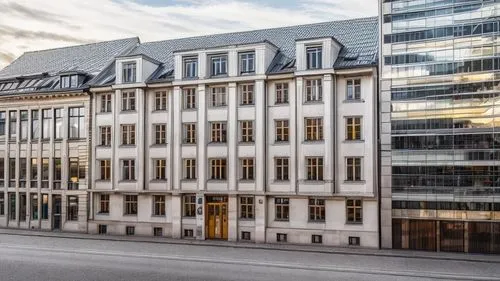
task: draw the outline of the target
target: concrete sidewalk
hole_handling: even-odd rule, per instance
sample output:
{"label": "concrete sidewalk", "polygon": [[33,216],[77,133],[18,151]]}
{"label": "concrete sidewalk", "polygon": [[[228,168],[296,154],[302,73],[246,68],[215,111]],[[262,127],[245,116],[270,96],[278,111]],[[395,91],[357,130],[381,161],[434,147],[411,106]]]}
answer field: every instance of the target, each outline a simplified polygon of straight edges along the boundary
{"label": "concrete sidewalk", "polygon": [[0,228],[0,235],[8,235],[29,236],[78,239],[101,240],[128,242],[157,243],[187,245],[211,247],[223,247],[249,249],[257,249],[287,251],[334,254],[343,255],[353,255],[374,256],[389,257],[412,258],[430,259],[439,260],[448,260],[493,263],[500,263],[500,255],[471,254],[459,253],[431,252],[404,250],[358,248],[352,247],[347,248],[315,245],[283,244],[257,244],[249,242],[235,242],[212,240],[176,239],[161,237],[129,236],[101,235],[95,235],[79,233],[59,232],[7,228]]}

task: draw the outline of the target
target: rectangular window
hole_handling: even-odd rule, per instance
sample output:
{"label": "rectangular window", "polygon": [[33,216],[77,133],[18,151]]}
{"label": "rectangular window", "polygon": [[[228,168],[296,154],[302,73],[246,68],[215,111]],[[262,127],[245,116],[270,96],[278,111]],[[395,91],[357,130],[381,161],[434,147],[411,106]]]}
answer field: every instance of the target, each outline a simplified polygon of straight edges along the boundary
{"label": "rectangular window", "polygon": [[276,142],[288,142],[289,140],[289,121],[287,120],[275,120],[275,126]]}
{"label": "rectangular window", "polygon": [[220,107],[227,106],[227,101],[226,88],[224,87],[213,87],[209,89],[211,90],[211,95],[210,106],[213,107]]}
{"label": "rectangular window", "polygon": [[32,158],[31,161],[30,169],[31,175],[31,180],[30,187],[33,188],[37,188],[38,186],[38,159],[36,158]]}
{"label": "rectangular window", "polygon": [[226,180],[226,159],[211,159],[209,160],[210,164],[210,179],[215,180]]}
{"label": "rectangular window", "polygon": [[277,232],[276,237],[277,242],[287,242],[287,234],[283,233],[278,233]]}
{"label": "rectangular window", "polygon": [[275,198],[275,220],[283,220],[288,221],[289,219],[289,198]]}
{"label": "rectangular window", "polygon": [[305,95],[305,102],[315,102],[322,101],[322,80],[320,79],[308,79],[310,80],[306,80]]}
{"label": "rectangular window", "polygon": [[[42,175],[41,173],[42,179],[42,184],[41,188],[44,189],[49,188],[49,158],[42,158]],[[59,176],[59,180],[60,182],[60,178]],[[54,180],[56,180],[55,178]]]}
{"label": "rectangular window", "polygon": [[240,158],[241,172],[240,179],[243,180],[254,180],[255,164],[254,158],[242,158],[241,160]]}
{"label": "rectangular window", "polygon": [[112,142],[111,133],[111,126],[101,126],[100,128],[99,126],[100,136],[100,145],[103,146],[111,146],[111,140]]}
{"label": "rectangular window", "polygon": [[126,226],[126,235],[130,236],[135,235],[135,226]]}
{"label": "rectangular window", "polygon": [[101,97],[101,108],[100,112],[104,113],[107,112],[111,112],[112,110],[112,95],[110,94],[102,94]]}
{"label": "rectangular window", "polygon": [[41,213],[42,211],[42,215],[41,219],[44,220],[48,220],[49,215],[47,214],[49,213],[48,210],[48,194],[42,194],[42,208]]}
{"label": "rectangular window", "polygon": [[20,140],[26,140],[28,137],[28,111],[26,110],[21,110],[20,113]]}
{"label": "rectangular window", "polygon": [[197,57],[187,57],[183,59],[184,69],[184,73],[183,77],[186,78],[194,78],[198,76],[197,71],[197,65],[198,61]]}
{"label": "rectangular window", "polygon": [[135,160],[122,160],[122,180],[128,181],[137,179],[135,177]]}
{"label": "rectangular window", "polygon": [[217,55],[219,56],[214,56],[210,57],[211,63],[211,76],[215,76],[228,74],[227,73],[227,56],[225,55]]}
{"label": "rectangular window", "polygon": [[27,159],[25,158],[19,158],[19,186],[20,188],[24,188],[26,187],[27,173]]}
{"label": "rectangular window", "polygon": [[84,107],[79,107],[75,108],[69,108],[69,138],[74,139],[86,138],[85,137],[85,132]]}
{"label": "rectangular window", "polygon": [[4,158],[0,158],[0,188],[5,186],[5,162]]}
{"label": "rectangular window", "polygon": [[9,200],[8,204],[8,208],[9,220],[16,220],[16,194],[14,193],[8,193],[8,200]]}
{"label": "rectangular window", "polygon": [[135,92],[133,91],[124,91],[122,94],[122,111],[134,111],[136,106],[136,101]]}
{"label": "rectangular window", "polygon": [[[54,158],[53,160],[54,168],[53,189],[57,190],[61,189],[62,171],[62,165],[61,158]],[[49,160],[50,159],[44,158],[46,159],[42,159],[42,174],[45,176],[42,176],[42,188],[48,188]]]}
{"label": "rectangular window", "polygon": [[137,215],[138,205],[138,196],[136,195],[125,195],[124,198],[124,204],[125,208],[124,213],[126,215]]}
{"label": "rectangular window", "polygon": [[211,129],[211,137],[210,141],[214,143],[224,143],[228,140],[226,138],[227,134],[226,129],[227,127],[226,122],[212,122],[210,123]]}
{"label": "rectangular window", "polygon": [[242,84],[244,85],[240,85],[240,105],[254,105],[254,84]]}
{"label": "rectangular window", "polygon": [[241,234],[241,240],[249,240],[247,241],[251,240],[251,233],[247,231],[242,231]]}
{"label": "rectangular window", "polygon": [[241,53],[240,56],[240,73],[244,74],[245,73],[251,73],[255,72],[255,53],[253,52],[250,52],[246,53]]}
{"label": "rectangular window", "polygon": [[4,216],[5,214],[5,199],[4,195],[5,196],[3,192],[1,192],[0,195],[0,216]]}
{"label": "rectangular window", "polygon": [[69,88],[76,88],[78,83],[77,81],[78,79],[77,75],[64,75],[60,77],[60,88],[64,89]]}
{"label": "rectangular window", "polygon": [[5,111],[0,111],[0,136],[5,136],[6,120],[6,115]]}
{"label": "rectangular window", "polygon": [[288,104],[289,102],[289,84],[287,83],[278,83],[274,86],[276,87],[275,92],[275,104]]}
{"label": "rectangular window", "polygon": [[106,180],[106,181],[111,179],[111,161],[109,160],[100,160],[100,180]]}
{"label": "rectangular window", "polygon": [[32,110],[31,113],[31,138],[36,141],[39,139],[40,135],[40,126],[39,111],[37,110]]}
{"label": "rectangular window", "polygon": [[325,221],[325,200],[323,199],[309,198],[309,220],[315,222],[321,222]]}
{"label": "rectangular window", "polygon": [[110,206],[110,198],[109,194],[100,194],[99,203],[99,213],[102,214],[109,214]]}
{"label": "rectangular window", "polygon": [[127,63],[123,63],[123,67],[122,78],[123,83],[132,83],[136,82],[136,63],[134,62],[129,62]]}
{"label": "rectangular window", "polygon": [[50,109],[43,109],[42,112],[42,139],[46,140],[49,139],[50,139],[50,127],[52,116],[52,110]]}
{"label": "rectangular window", "polygon": [[240,137],[241,135],[240,140],[242,142],[254,142],[254,136],[253,121],[240,121],[240,133],[241,131]]}
{"label": "rectangular window", "polygon": [[361,80],[359,79],[349,79],[351,80],[347,80],[346,99],[349,100],[360,100],[361,98]]}
{"label": "rectangular window", "polygon": [[360,237],[350,236],[348,238],[348,244],[354,246],[359,246],[360,244]]}
{"label": "rectangular window", "polygon": [[86,176],[80,174],[80,167],[79,158],[69,158],[69,171],[68,186],[68,190],[77,190],[80,179],[80,178],[84,178]]}
{"label": "rectangular window", "polygon": [[107,225],[101,224],[99,224],[98,227],[98,234],[104,235],[102,234],[107,234]]}
{"label": "rectangular window", "polygon": [[307,180],[311,180],[315,181],[319,180],[323,180],[323,157],[306,157],[307,173]]}
{"label": "rectangular window", "polygon": [[36,194],[31,194],[30,201],[31,219],[32,220],[38,220],[38,195]]}
{"label": "rectangular window", "polygon": [[359,117],[350,117],[346,118],[346,140],[361,140],[361,118]]}
{"label": "rectangular window", "polygon": [[350,223],[362,223],[362,200],[356,199],[357,200],[352,199],[348,199],[347,201],[346,199],[347,217],[347,222]]}
{"label": "rectangular window", "polygon": [[55,139],[62,139],[63,137],[63,109],[59,108],[55,109],[54,110],[54,133]]}
{"label": "rectangular window", "polygon": [[17,136],[17,111],[9,111],[9,139],[12,140],[16,140]]}
{"label": "rectangular window", "polygon": [[361,158],[359,157],[349,157],[347,158],[346,159],[346,180],[349,181],[360,181],[362,180],[361,173]]}
{"label": "rectangular window", "polygon": [[289,158],[275,158],[275,180],[278,181],[288,181],[289,179]]}
{"label": "rectangular window", "polygon": [[323,119],[321,118],[304,118],[305,122],[305,141],[316,141],[323,140]]}
{"label": "rectangular window", "polygon": [[194,88],[183,88],[183,109],[196,109],[196,89]]}
{"label": "rectangular window", "polygon": [[187,238],[192,238],[194,236],[194,232],[193,229],[184,229],[184,237]]}
{"label": "rectangular window", "polygon": [[76,196],[68,196],[67,199],[68,200],[67,205],[67,220],[70,221],[78,221],[78,197]]}
{"label": "rectangular window", "polygon": [[166,212],[165,211],[165,196],[163,195],[153,195],[153,216],[165,216]]}
{"label": "rectangular window", "polygon": [[127,125],[121,125],[122,141],[122,145],[135,145],[136,141],[135,130],[135,125],[133,124],[129,124]]}
{"label": "rectangular window", "polygon": [[156,124],[155,126],[154,124],[155,132],[155,144],[166,144],[166,124]]}
{"label": "rectangular window", "polygon": [[240,197],[240,218],[245,219],[254,219],[254,197]]}
{"label": "rectangular window", "polygon": [[152,161],[154,161],[154,179],[157,180],[166,180],[166,160],[162,159],[157,159]]}
{"label": "rectangular window", "polygon": [[154,227],[153,230],[153,235],[157,237],[159,237],[163,236],[163,228],[159,227]]}
{"label": "rectangular window", "polygon": [[196,130],[196,123],[186,123],[184,124],[183,125],[183,143],[186,144],[196,144],[196,137],[197,139]]}
{"label": "rectangular window", "polygon": [[15,180],[16,182],[16,158],[9,158],[9,187],[15,187],[16,185]]}
{"label": "rectangular window", "polygon": [[312,235],[311,243],[312,242],[314,244],[322,244],[322,235]]}
{"label": "rectangular window", "polygon": [[184,179],[192,180],[196,179],[196,159],[192,158],[194,159],[184,159]]}
{"label": "rectangular window", "polygon": [[194,195],[184,195],[183,198],[183,216],[188,217],[195,217],[196,215],[196,211],[195,213],[196,207],[196,196]]}
{"label": "rectangular window", "polygon": [[318,46],[313,46],[315,47],[308,47],[306,48],[307,60],[307,69],[321,69],[322,67],[322,47]]}
{"label": "rectangular window", "polygon": [[19,196],[19,220],[22,221],[26,221],[26,213],[27,201],[27,197],[25,193],[20,193]]}
{"label": "rectangular window", "polygon": [[70,75],[70,87],[73,88],[77,88],[78,86],[78,75]]}
{"label": "rectangular window", "polygon": [[167,109],[167,92],[165,91],[158,91],[160,92],[155,92],[155,110],[158,111],[166,111]]}

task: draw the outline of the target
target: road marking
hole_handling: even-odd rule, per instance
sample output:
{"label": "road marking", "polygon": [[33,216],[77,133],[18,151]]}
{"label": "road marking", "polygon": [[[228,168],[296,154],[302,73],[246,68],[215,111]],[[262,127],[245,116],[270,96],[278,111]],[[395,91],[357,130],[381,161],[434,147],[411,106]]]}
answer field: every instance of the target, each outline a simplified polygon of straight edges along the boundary
{"label": "road marking", "polygon": [[4,249],[23,250],[47,251],[55,253],[81,254],[90,255],[103,255],[107,256],[154,259],[194,262],[239,265],[265,267],[271,267],[288,269],[318,271],[323,271],[377,275],[424,278],[462,280],[475,280],[500,281],[500,277],[486,276],[461,275],[438,272],[427,272],[407,270],[397,271],[385,271],[377,269],[366,269],[355,267],[321,266],[308,266],[300,264],[276,263],[264,262],[255,260],[233,259],[232,260],[224,259],[213,260],[213,258],[209,258],[196,256],[164,255],[152,254],[139,254],[122,252],[90,250],[73,250],[13,245],[0,243],[0,248]]}

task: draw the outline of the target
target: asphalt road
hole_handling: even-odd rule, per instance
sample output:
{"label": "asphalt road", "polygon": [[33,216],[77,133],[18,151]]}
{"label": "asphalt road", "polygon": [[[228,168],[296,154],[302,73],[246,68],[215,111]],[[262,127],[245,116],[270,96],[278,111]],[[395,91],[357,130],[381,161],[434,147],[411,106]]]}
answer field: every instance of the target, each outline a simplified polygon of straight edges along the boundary
{"label": "asphalt road", "polygon": [[150,243],[22,236],[0,234],[0,281],[78,281],[89,280],[104,281],[121,280],[125,281],[174,280],[216,281],[231,280],[258,280],[289,281],[344,280],[355,281],[360,280],[383,281],[402,280],[408,281],[421,280],[500,280],[500,264],[496,263],[437,260],[428,260],[420,258],[408,258],[329,254],[256,249],[242,249],[222,247],[164,244]]}

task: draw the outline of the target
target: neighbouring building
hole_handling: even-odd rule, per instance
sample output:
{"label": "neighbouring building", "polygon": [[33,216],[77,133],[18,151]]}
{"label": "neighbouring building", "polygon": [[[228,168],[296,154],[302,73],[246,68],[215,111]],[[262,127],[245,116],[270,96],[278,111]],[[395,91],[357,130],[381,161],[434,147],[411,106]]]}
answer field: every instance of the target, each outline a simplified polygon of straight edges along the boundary
{"label": "neighbouring building", "polygon": [[91,170],[89,233],[164,236],[179,238],[242,240],[262,242],[320,243],[330,245],[379,247],[378,227],[377,174],[378,18],[367,18],[316,24],[143,43],[119,57],[91,82],[90,118],[92,122]]}
{"label": "neighbouring building", "polygon": [[87,232],[88,191],[91,187],[88,165],[91,151],[89,128],[92,123],[90,98],[87,83],[114,61],[114,57],[132,48],[139,42],[137,38],[128,39],[64,48],[26,53],[0,71],[0,227]]}
{"label": "neighbouring building", "polygon": [[500,4],[496,1],[452,1],[422,0],[414,1],[382,0],[380,4],[381,50],[380,71],[381,75],[380,114],[381,142],[381,227],[382,247],[389,248],[462,252],[500,253],[500,14]]}

